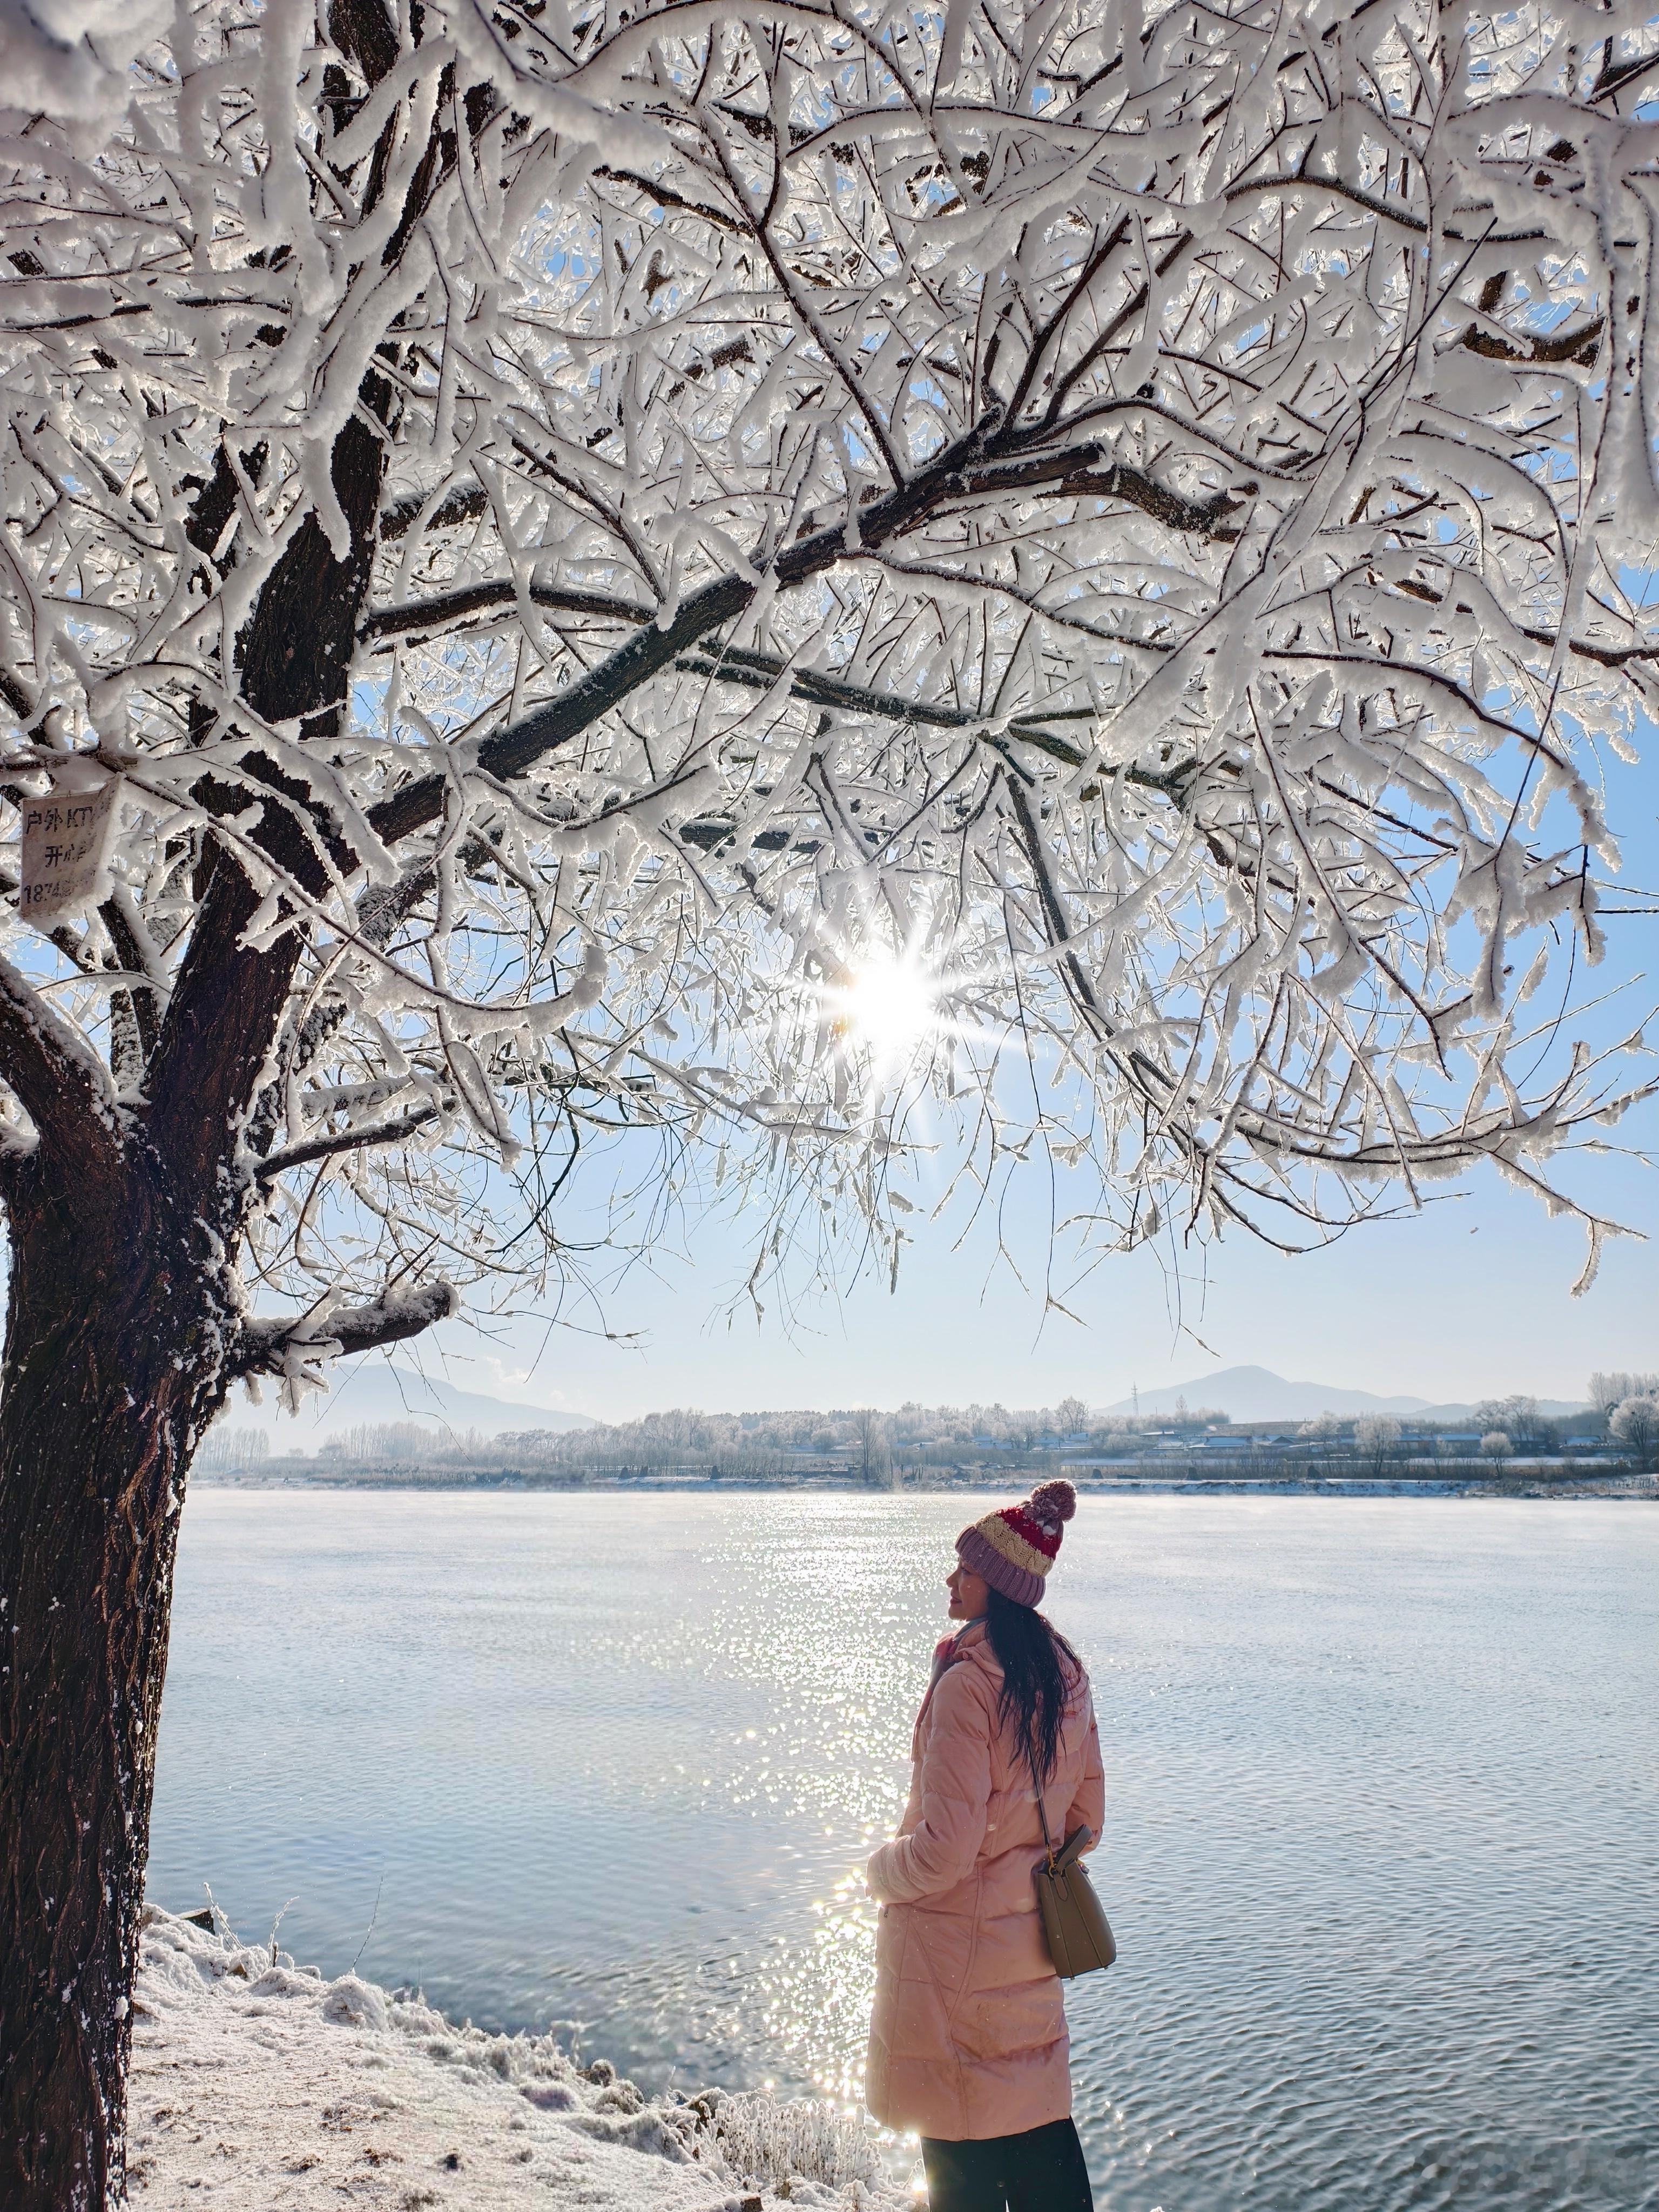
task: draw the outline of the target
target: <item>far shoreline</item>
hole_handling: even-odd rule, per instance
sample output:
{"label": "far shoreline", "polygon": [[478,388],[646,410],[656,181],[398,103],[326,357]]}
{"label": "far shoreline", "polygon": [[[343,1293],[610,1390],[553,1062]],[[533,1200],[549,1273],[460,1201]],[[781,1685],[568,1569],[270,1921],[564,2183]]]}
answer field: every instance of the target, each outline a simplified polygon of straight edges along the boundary
{"label": "far shoreline", "polygon": [[[1030,1477],[1030,1468],[1013,1468],[878,1487],[860,1483],[710,1475],[600,1474],[576,1481],[539,1479],[516,1470],[471,1473],[463,1480],[451,1472],[425,1479],[406,1468],[319,1474],[265,1466],[256,1474],[216,1470],[192,1475],[190,1487],[231,1491],[383,1491],[410,1494],[518,1493],[561,1496],[599,1492],[690,1497],[744,1494],[854,1497],[866,1499],[998,1493]],[[1094,1500],[1115,1497],[1283,1498],[1659,1503],[1659,1478],[1637,1474],[1524,1477],[1443,1473],[1425,1476],[1346,1477],[1328,1480],[1208,1475],[1185,1480],[1131,1476],[1101,1479],[1066,1469],[1080,1496]]]}

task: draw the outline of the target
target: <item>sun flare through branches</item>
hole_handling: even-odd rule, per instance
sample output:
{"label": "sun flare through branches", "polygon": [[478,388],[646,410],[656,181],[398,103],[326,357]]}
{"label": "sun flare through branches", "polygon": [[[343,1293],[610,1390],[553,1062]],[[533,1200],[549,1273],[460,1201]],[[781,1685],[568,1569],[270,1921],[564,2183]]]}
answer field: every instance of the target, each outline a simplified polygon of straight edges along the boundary
{"label": "sun flare through branches", "polygon": [[928,1041],[938,1036],[943,1026],[939,981],[914,956],[878,956],[864,961],[853,968],[848,982],[829,996],[850,1040],[867,1052],[873,1073],[878,1079],[906,1067]]}

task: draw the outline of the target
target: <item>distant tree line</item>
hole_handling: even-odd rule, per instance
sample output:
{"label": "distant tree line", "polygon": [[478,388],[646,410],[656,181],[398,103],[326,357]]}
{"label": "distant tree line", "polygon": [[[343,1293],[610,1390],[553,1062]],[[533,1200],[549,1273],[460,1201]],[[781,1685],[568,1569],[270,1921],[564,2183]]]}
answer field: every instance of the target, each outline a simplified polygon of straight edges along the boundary
{"label": "distant tree line", "polygon": [[[356,1426],[336,1434],[319,1449],[317,1472],[356,1469],[520,1473],[550,1481],[681,1472],[738,1480],[776,1480],[807,1470],[842,1469],[848,1480],[878,1489],[933,1474],[1091,1458],[1133,1459],[1169,1442],[1235,1439],[1238,1450],[1259,1454],[1266,1445],[1304,1468],[1382,1477],[1428,1451],[1493,1462],[1557,1454],[1574,1437],[1605,1438],[1638,1467],[1650,1467],[1659,1449],[1659,1375],[1621,1372],[1591,1377],[1591,1410],[1560,1421],[1540,1413],[1536,1399],[1522,1394],[1483,1401],[1455,1437],[1443,1435],[1444,1425],[1378,1413],[1346,1419],[1328,1412],[1301,1425],[1232,1425],[1224,1412],[1178,1403],[1173,1416],[1095,1415],[1078,1395],[1050,1407],[1012,1410],[999,1403],[927,1407],[913,1401],[891,1413],[866,1407],[732,1413],[676,1407],[626,1423],[490,1436],[407,1420]],[[205,1448],[204,1468],[229,1474],[278,1467],[258,1431],[216,1430]]]}
{"label": "distant tree line", "polygon": [[[1147,1425],[1129,1417],[1093,1416],[1083,1399],[1070,1396],[1052,1407],[1012,1410],[1000,1404],[929,1407],[911,1402],[891,1413],[866,1407],[735,1413],[674,1408],[626,1423],[571,1431],[533,1431],[489,1437],[474,1430],[461,1432],[411,1420],[356,1426],[338,1432],[319,1447],[318,1458],[339,1465],[480,1466],[489,1462],[573,1474],[701,1468],[750,1479],[781,1474],[803,1456],[845,1459],[852,1473],[872,1486],[885,1486],[904,1468],[1015,1462],[1064,1448],[1106,1448]],[[203,1465],[209,1471],[233,1473],[265,1457],[270,1447],[258,1431],[222,1427],[209,1438]],[[1223,1412],[1183,1408],[1164,1425],[1194,1432],[1228,1424]]]}

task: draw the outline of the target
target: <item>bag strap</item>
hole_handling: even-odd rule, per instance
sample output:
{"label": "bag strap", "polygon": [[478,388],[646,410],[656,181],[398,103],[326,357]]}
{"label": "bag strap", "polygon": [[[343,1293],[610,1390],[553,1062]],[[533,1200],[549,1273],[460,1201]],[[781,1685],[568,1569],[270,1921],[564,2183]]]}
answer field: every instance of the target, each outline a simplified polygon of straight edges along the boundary
{"label": "bag strap", "polygon": [[1034,1752],[1028,1742],[1028,1759],[1033,1780],[1036,1804],[1045,1845],[1048,1869],[1051,1873],[1054,1870],[1055,1855],[1051,1835],[1047,1820],[1042,1784],[1038,1777]]}

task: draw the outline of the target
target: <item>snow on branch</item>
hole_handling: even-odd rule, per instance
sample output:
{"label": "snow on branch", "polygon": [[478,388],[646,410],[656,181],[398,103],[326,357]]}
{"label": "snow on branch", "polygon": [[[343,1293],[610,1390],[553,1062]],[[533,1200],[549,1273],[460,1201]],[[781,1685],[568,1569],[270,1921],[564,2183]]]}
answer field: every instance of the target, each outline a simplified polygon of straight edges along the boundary
{"label": "snow on branch", "polygon": [[388,1291],[370,1305],[332,1310],[290,1322],[245,1320],[226,1364],[227,1380],[266,1374],[282,1377],[284,1401],[295,1411],[306,1389],[328,1388],[325,1369],[331,1361],[408,1339],[459,1313],[462,1302],[458,1290],[439,1280],[400,1295]]}
{"label": "snow on branch", "polygon": [[64,1020],[11,962],[0,956],[0,1075],[30,1118],[31,1133],[7,1132],[10,1155],[38,1147],[60,1168],[71,1166],[83,1187],[97,1180],[100,1169],[112,1165],[124,1133],[112,1084],[103,1064],[79,1031]]}
{"label": "snow on branch", "polygon": [[[446,0],[400,14],[373,0],[202,1],[135,21],[118,113],[71,87],[0,144],[0,681],[10,796],[72,746],[123,774],[109,898],[46,940],[14,921],[15,1008],[53,1004],[191,1172],[222,1243],[306,1303],[440,1262],[459,1279],[562,1266],[557,1205],[580,1152],[650,1127],[666,1175],[766,1189],[767,1249],[858,1219],[895,1263],[907,1107],[931,1092],[975,1187],[1038,1138],[1096,1181],[1090,1236],[1131,1244],[1170,1222],[1305,1243],[1487,1162],[1568,1209],[1552,1163],[1638,1103],[1620,1058],[1582,1050],[1569,987],[1603,951],[1601,893],[1618,857],[1600,774],[1659,705],[1650,195],[1638,117],[1659,61],[1644,16],[1505,15],[1427,0],[1204,9],[1076,0],[1011,24],[982,0],[939,13],[553,0],[535,17]],[[921,1010],[902,1050],[857,1017],[860,978],[900,969]],[[0,1072],[44,1095],[20,1042]],[[1001,1079],[1011,1054],[1036,1058],[1039,1085]]]}

